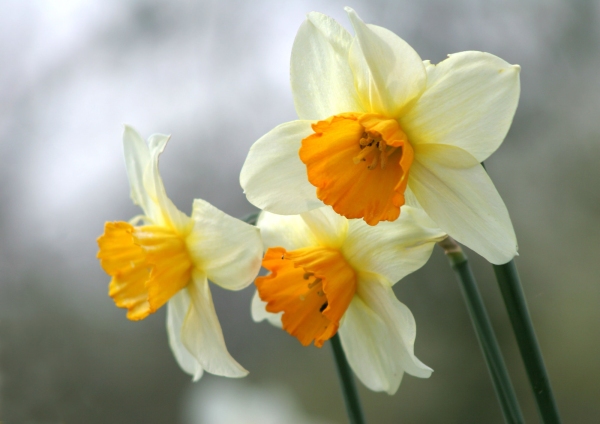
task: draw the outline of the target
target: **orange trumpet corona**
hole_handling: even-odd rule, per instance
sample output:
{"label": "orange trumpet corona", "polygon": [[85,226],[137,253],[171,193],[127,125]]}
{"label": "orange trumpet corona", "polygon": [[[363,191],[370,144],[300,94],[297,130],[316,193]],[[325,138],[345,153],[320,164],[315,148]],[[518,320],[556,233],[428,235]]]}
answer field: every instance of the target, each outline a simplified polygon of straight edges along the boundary
{"label": "orange trumpet corona", "polygon": [[315,133],[303,139],[299,153],[301,161],[306,165],[309,182],[317,188],[317,197],[326,204],[332,206],[336,212],[348,218],[362,218],[370,225],[375,225],[380,221],[393,221],[399,217],[401,207],[405,202],[404,193],[407,187],[409,170],[414,158],[413,149],[397,121],[372,113],[344,113],[313,124],[312,128]]}

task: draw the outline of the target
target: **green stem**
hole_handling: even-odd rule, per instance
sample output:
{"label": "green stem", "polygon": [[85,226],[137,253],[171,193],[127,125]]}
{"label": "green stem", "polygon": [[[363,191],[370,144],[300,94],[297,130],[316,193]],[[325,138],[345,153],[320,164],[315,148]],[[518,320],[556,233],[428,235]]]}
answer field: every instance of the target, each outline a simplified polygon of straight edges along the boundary
{"label": "green stem", "polygon": [[345,355],[340,340],[339,335],[335,334],[331,339],[331,343],[335,360],[344,398],[344,400],[350,424],[364,424],[365,422],[352,372]]}
{"label": "green stem", "polygon": [[489,317],[467,259],[460,246],[450,236],[439,243],[446,254],[460,284],[462,293],[483,354],[506,422],[510,424],[523,424],[524,420],[497,341]]}
{"label": "green stem", "polygon": [[557,424],[561,422],[551,386],[533,327],[516,267],[513,260],[503,265],[493,265],[494,270],[509,316],[525,366],[530,383],[533,390],[537,405],[544,424]]}

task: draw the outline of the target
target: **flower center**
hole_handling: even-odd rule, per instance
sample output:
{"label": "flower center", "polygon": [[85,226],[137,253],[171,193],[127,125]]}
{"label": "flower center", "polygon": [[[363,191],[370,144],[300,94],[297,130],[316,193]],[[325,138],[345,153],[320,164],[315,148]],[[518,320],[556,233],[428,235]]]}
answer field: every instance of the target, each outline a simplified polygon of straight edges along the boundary
{"label": "flower center", "polygon": [[381,220],[393,221],[399,217],[401,207],[404,203],[404,193],[407,187],[409,170],[414,157],[413,149],[397,121],[375,114],[346,113],[333,116],[324,121],[320,121],[312,125],[314,133],[302,140],[302,145],[299,151],[300,158],[307,168],[308,179],[317,189],[317,197],[330,206],[338,213],[348,218],[363,218],[369,225],[375,225]]}
{"label": "flower center", "polygon": [[320,347],[337,332],[340,320],[356,292],[356,278],[354,270],[350,267],[338,250],[320,247],[305,248],[287,252],[284,248],[277,247],[268,249],[263,260],[263,267],[270,271],[269,275],[257,278],[255,282],[260,298],[267,303],[267,311],[274,313],[283,312],[282,320],[283,328],[306,346],[314,340],[315,346]]}
{"label": "flower center", "polygon": [[125,222],[106,222],[104,234],[98,238],[99,251],[97,256],[104,270],[112,277],[109,287],[109,293],[117,306],[128,309],[127,317],[132,320],[141,320],[161,307],[175,294],[190,282],[193,265],[187,250],[184,236],[162,227],[149,225],[135,227]]}

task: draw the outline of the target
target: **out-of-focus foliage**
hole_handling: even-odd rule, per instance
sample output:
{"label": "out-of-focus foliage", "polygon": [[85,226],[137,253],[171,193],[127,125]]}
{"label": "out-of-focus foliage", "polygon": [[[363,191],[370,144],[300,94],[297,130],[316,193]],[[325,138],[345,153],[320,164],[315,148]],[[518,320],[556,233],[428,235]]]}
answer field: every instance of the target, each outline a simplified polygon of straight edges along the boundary
{"label": "out-of-focus foliage", "polygon": [[[97,265],[95,240],[106,220],[127,219],[139,212],[130,202],[121,145],[122,123],[134,124],[146,136],[153,132],[173,133],[173,140],[160,165],[168,192],[181,210],[190,212],[192,197],[202,197],[224,211],[240,217],[253,212],[239,188],[238,173],[251,143],[278,123],[295,119],[289,84],[288,61],[295,32],[309,10],[316,10],[334,17],[349,28],[341,1],[242,2],[128,1],[3,1],[0,6],[0,234],[0,419],[7,422],[184,423],[189,394],[204,395],[177,366],[167,346],[164,311],[142,322],[129,322],[107,295],[108,278]],[[600,78],[600,4],[596,1],[380,1],[350,3],[366,21],[385,26],[407,40],[425,58],[438,63],[449,52],[484,49],[522,67],[522,94],[514,125],[501,149],[485,163],[511,213],[520,246],[519,269],[564,422],[592,422],[600,420],[598,356],[600,343],[595,324],[599,319],[600,168]],[[439,250],[425,268],[396,286],[396,294],[414,313],[418,329],[415,354],[436,371],[428,381],[406,377],[394,398],[360,389],[369,422],[499,423],[503,420],[457,285]],[[287,388],[307,415],[343,423],[344,411],[329,348],[303,348],[283,331],[250,321],[251,288],[235,294],[215,288],[214,298],[229,350],[252,374],[239,386],[246,390],[271,384]],[[536,412],[490,265],[470,254],[528,421],[535,422]]]}

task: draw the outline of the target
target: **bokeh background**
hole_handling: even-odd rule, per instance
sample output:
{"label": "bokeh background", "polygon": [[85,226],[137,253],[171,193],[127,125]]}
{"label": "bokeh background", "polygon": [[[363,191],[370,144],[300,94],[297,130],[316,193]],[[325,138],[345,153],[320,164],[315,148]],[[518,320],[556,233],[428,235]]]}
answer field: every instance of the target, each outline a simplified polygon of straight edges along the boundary
{"label": "bokeh background", "polygon": [[[520,244],[518,263],[531,312],[564,423],[600,423],[600,280],[600,77],[600,5],[598,1],[527,0],[456,0],[250,1],[1,0],[0,11],[0,420],[7,424],[32,423],[344,423],[345,415],[329,346],[304,348],[293,338],[266,323],[254,324],[248,311],[253,288],[234,293],[211,286],[230,353],[252,373],[244,380],[228,380],[207,375],[195,385],[178,367],[167,346],[164,309],[142,322],[129,322],[107,295],[108,279],[94,257],[105,220],[127,220],[140,212],[130,201],[121,145],[122,123],[133,124],[145,137],[156,131],[173,135],[160,164],[168,193],[181,210],[190,212],[192,199],[202,197],[233,216],[241,216],[254,211],[239,188],[238,175],[250,145],[277,124],[295,119],[287,66],[295,33],[308,11],[323,11],[349,28],[342,6],[353,6],[365,21],[387,27],[408,41],[423,57],[437,63],[449,53],[467,50],[486,50],[522,67],[522,93],[514,124],[503,146],[485,163],[510,211]],[[416,355],[436,371],[428,381],[406,376],[396,396],[360,390],[367,418],[370,423],[502,423],[502,417],[457,284],[438,248],[425,267],[396,286],[396,295],[413,310],[418,328]],[[473,253],[469,254],[529,424],[539,419],[501,299],[489,265]]]}

